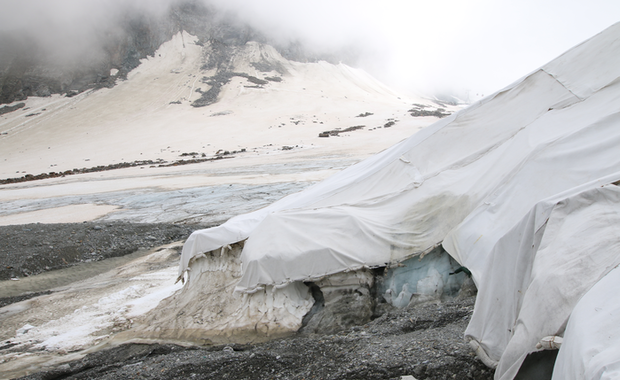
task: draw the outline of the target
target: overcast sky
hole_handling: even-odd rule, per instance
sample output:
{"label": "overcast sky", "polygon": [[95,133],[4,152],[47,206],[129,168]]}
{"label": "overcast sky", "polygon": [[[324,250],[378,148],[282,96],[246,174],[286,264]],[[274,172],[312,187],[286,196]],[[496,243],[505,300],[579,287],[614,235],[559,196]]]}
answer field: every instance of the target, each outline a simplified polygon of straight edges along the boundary
{"label": "overcast sky", "polygon": [[[274,38],[297,39],[317,49],[336,50],[353,45],[363,51],[361,65],[375,76],[393,86],[425,93],[434,92],[457,93],[474,97],[496,91],[558,56],[563,52],[620,20],[620,0],[610,0],[372,0],[209,0],[218,7],[236,13],[243,19]],[[119,9],[128,6],[162,12],[170,0],[1,0],[0,27],[6,29],[30,24],[45,25],[47,29],[56,28],[75,35],[73,28],[87,29],[101,26],[118,16]],[[45,35],[55,35],[48,31]]]}

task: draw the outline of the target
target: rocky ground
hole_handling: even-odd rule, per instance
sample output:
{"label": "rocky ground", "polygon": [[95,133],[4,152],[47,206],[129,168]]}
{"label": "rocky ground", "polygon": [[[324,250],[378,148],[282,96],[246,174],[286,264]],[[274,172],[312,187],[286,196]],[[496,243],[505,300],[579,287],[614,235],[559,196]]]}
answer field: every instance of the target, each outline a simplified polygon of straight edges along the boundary
{"label": "rocky ground", "polygon": [[111,222],[100,223],[89,222],[87,223],[52,224],[35,224],[0,226],[0,281],[31,276],[50,270],[64,268],[82,262],[100,261],[107,258],[122,256],[136,251],[141,248],[150,248],[185,239],[195,230],[206,227],[202,225],[153,224],[145,223]]}
{"label": "rocky ground", "polygon": [[440,304],[428,304],[411,309],[391,310],[367,324],[329,335],[295,335],[287,339],[280,339],[262,344],[187,348],[171,345],[151,345],[129,344],[91,354],[81,360],[62,365],[54,370],[28,376],[23,379],[116,379],[120,378],[187,379],[399,379],[403,376],[413,376],[417,379],[493,379],[493,372],[476,359],[464,341],[463,334],[473,308],[473,298]]}
{"label": "rocky ground", "polygon": [[[64,364],[54,369],[23,377],[27,379],[115,379],[119,378],[194,379],[394,379],[409,375],[419,380],[430,379],[493,379],[493,372],[476,359],[462,337],[473,310],[475,297],[421,305],[410,308],[398,309],[379,303],[372,321],[331,334],[296,334],[288,338],[255,345],[234,345],[189,348],[172,345],[127,344],[90,354],[80,360]],[[123,255],[139,247],[150,247],[187,237],[191,231],[200,226],[184,226],[164,224],[96,223],[9,226],[0,228],[0,261],[3,279],[69,265],[76,262]]]}

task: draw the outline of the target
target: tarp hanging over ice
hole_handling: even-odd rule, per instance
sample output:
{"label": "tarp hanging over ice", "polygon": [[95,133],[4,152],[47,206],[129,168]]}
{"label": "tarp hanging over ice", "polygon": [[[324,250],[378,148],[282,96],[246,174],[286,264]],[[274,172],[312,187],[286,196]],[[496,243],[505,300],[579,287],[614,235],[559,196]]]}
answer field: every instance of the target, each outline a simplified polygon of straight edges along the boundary
{"label": "tarp hanging over ice", "polygon": [[[526,354],[533,351],[541,335],[562,335],[566,321],[578,299],[615,266],[618,253],[618,190],[612,183],[620,179],[620,24],[616,24],[513,84],[458,113],[436,123],[395,146],[340,173],[300,193],[285,198],[262,210],[234,218],[220,227],[195,232],[184,246],[180,269],[181,276],[195,256],[247,238],[242,255],[243,275],[236,289],[248,292],[263,286],[316,279],[329,274],[366,267],[382,266],[428,252],[441,243],[454,258],[470,269],[481,293],[467,333],[491,366],[499,363],[495,378],[512,379]],[[564,287],[573,283],[558,282],[555,290],[539,285],[571,274],[581,286],[566,292]],[[588,244],[562,244],[580,235],[578,231],[588,231]],[[560,351],[560,357],[572,354]]]}
{"label": "tarp hanging over ice", "polygon": [[[496,379],[513,379],[528,353],[536,351],[536,344],[545,336],[563,336],[565,344],[579,338],[580,332],[564,333],[566,323],[579,300],[596,283],[620,263],[620,188],[610,182],[620,180],[620,172],[585,185],[577,187],[539,202],[497,241],[488,254],[482,270],[483,276],[478,279],[479,291],[474,314],[465,334],[472,340],[471,347],[482,349],[481,355],[487,365],[497,366]],[[443,246],[448,246],[452,239],[446,239]],[[615,323],[620,323],[620,316],[616,316]],[[599,303],[607,303],[606,299],[599,299]],[[560,352],[560,358],[564,350],[564,346]]]}

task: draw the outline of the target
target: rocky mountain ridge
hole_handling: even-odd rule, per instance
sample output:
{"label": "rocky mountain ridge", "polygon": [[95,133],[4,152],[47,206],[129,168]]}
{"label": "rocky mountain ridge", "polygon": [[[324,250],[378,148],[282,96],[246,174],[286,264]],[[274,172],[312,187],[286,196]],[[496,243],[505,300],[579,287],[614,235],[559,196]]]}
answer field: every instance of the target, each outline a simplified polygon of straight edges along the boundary
{"label": "rocky mountain ridge", "polygon": [[[63,94],[73,96],[88,89],[114,86],[117,80],[126,78],[127,73],[138,66],[141,59],[153,55],[162,43],[169,40],[181,30],[198,37],[199,43],[212,45],[212,57],[208,57],[207,63],[218,69],[228,57],[231,49],[251,41],[270,43],[287,59],[310,62],[321,60],[338,61],[344,58],[309,53],[298,43],[275,43],[250,27],[241,23],[231,14],[224,15],[215,9],[198,0],[183,0],[172,4],[163,16],[134,12],[127,14],[106,29],[99,32],[86,51],[80,51],[77,56],[54,56],[49,51],[49,46],[45,46],[28,31],[0,32],[0,105],[23,100],[30,96],[48,96],[52,94]],[[210,104],[203,101],[201,105]]]}

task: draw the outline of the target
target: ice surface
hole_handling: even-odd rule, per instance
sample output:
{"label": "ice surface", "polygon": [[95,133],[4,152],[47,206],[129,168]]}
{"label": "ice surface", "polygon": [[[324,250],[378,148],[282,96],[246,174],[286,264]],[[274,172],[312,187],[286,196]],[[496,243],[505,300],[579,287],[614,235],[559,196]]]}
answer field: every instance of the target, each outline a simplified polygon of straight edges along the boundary
{"label": "ice surface", "polygon": [[404,261],[394,267],[388,269],[378,290],[383,295],[387,302],[397,307],[405,307],[412,302],[418,302],[430,300],[437,300],[443,297],[457,296],[466,275],[462,272],[453,274],[460,266],[449,254],[439,247],[423,257],[414,257]]}
{"label": "ice surface", "polygon": [[215,224],[223,222],[235,215],[260,208],[289,194],[309,186],[312,182],[290,182],[259,185],[249,185],[235,184],[192,188],[168,191],[157,188],[153,189],[131,190],[80,195],[70,195],[47,198],[10,200],[0,203],[0,225],[38,222],[45,223],[79,222],[92,219],[129,221],[139,223],[194,223]]}

